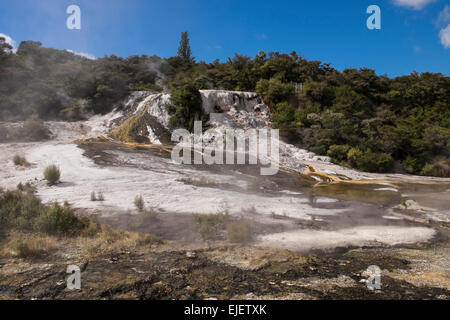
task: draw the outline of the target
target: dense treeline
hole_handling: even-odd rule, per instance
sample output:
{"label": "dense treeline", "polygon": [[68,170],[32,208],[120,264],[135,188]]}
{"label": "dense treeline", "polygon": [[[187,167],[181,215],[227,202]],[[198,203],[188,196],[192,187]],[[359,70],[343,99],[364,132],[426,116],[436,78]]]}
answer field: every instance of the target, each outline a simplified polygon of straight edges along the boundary
{"label": "dense treeline", "polygon": [[126,59],[112,56],[94,60],[90,60],[66,51],[42,47],[40,42],[25,41],[20,44],[16,54],[11,53],[11,47],[5,43],[4,39],[0,37],[0,120],[23,120],[32,115],[36,115],[43,119],[51,119],[55,118],[71,120],[75,120],[90,112],[99,113],[105,112],[125,97],[133,90],[162,90],[156,85],[157,75],[155,66],[169,66],[163,60],[157,57],[139,56],[132,56]]}
{"label": "dense treeline", "polygon": [[385,76],[379,76],[371,69],[348,69],[341,72],[318,61],[308,61],[295,53],[287,54],[261,52],[253,58],[237,54],[223,64],[217,60],[212,63],[197,62],[191,57],[187,34],[181,52],[178,56],[167,59],[145,56],[135,56],[125,59],[113,56],[92,60],[85,59],[68,52],[45,48],[35,42],[22,42],[16,54],[8,53],[7,45],[0,39],[0,120],[23,119],[34,113],[44,119],[51,118],[75,119],[88,112],[106,112],[133,90],[161,90],[163,86],[169,88],[174,98],[170,107],[172,115],[171,125],[190,128],[194,119],[203,119],[198,89],[216,89],[256,91],[262,94],[271,109],[273,123],[290,142],[300,145],[322,155],[330,155],[335,162],[367,171],[384,172],[393,170],[425,175],[450,176],[450,78],[441,74],[417,73],[392,79]]}
{"label": "dense treeline", "polygon": [[256,91],[261,93],[271,108],[273,124],[292,142],[303,146],[321,155],[330,155],[335,162],[367,171],[378,172],[385,172],[393,170],[425,175],[450,176],[450,78],[440,74],[425,73],[399,77],[391,79],[386,76],[377,76],[373,70],[364,68],[359,70],[349,69],[340,72],[318,61],[307,61],[295,53],[287,54],[261,52],[254,58],[240,55],[236,55],[225,63],[215,62],[211,64],[186,62],[176,58],[169,59],[169,63],[177,71],[172,79],[173,83],[189,82],[199,89],[217,89]]}

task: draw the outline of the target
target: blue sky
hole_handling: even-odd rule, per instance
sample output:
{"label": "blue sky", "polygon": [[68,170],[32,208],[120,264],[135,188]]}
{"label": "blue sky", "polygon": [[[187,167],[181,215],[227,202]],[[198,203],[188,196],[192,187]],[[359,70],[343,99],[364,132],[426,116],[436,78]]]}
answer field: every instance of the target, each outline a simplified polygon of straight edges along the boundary
{"label": "blue sky", "polygon": [[[378,74],[394,76],[426,71],[450,74],[450,3],[446,0],[347,0],[343,1],[329,0],[264,1],[208,0],[178,0],[172,1],[136,0],[2,0],[0,12],[0,33],[9,37],[17,43],[24,40],[41,41],[44,46],[84,53],[97,57],[112,54],[125,57],[136,54],[158,55],[166,58],[176,54],[180,33],[186,30],[190,33],[192,51],[197,60],[212,61],[216,59],[224,60],[236,52],[253,56],[260,50],[287,52],[295,51],[307,59],[331,63],[337,69],[368,67],[376,70]],[[67,6],[77,4],[81,9],[81,30],[70,30],[66,28]],[[374,4],[381,8],[381,30],[367,30],[366,21],[369,16],[366,12],[367,7]]]}

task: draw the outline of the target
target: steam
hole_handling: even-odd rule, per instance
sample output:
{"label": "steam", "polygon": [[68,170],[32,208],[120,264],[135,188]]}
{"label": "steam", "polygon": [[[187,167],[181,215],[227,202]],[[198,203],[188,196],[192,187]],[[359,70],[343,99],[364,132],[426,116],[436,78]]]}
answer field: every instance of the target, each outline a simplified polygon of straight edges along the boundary
{"label": "steam", "polygon": [[92,60],[96,60],[97,58],[91,54],[87,53],[83,53],[72,51],[74,50],[66,49],[65,51],[69,52],[75,55],[76,55]]}
{"label": "steam", "polygon": [[5,38],[5,42],[13,47],[12,52],[15,53],[16,53],[17,49],[17,45],[16,41],[15,41],[9,36],[2,33],[0,33],[0,37],[1,37]]}
{"label": "steam", "polygon": [[162,86],[164,81],[167,77],[166,73],[163,71],[168,69],[169,67],[167,61],[153,55],[147,63],[147,65],[148,69],[156,73],[157,77],[157,79],[155,82],[157,85]]}

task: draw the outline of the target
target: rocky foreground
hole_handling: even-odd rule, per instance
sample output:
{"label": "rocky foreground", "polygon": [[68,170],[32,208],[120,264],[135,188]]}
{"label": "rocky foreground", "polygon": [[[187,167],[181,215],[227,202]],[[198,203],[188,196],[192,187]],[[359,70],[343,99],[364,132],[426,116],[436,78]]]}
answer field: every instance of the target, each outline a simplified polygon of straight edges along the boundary
{"label": "rocky foreground", "polygon": [[[306,255],[284,250],[278,250],[246,245],[233,245],[221,242],[207,244],[188,244],[179,242],[147,243],[138,240],[136,233],[106,233],[95,239],[47,239],[50,248],[45,256],[29,260],[2,256],[0,260],[0,298],[5,299],[301,299],[450,299],[450,263],[448,255],[449,240],[415,248],[384,248],[358,249],[326,255]],[[81,290],[68,290],[66,284],[68,265],[78,265],[81,270]],[[366,284],[368,276],[366,270],[369,265],[377,265],[382,269],[380,290],[369,290]]]}

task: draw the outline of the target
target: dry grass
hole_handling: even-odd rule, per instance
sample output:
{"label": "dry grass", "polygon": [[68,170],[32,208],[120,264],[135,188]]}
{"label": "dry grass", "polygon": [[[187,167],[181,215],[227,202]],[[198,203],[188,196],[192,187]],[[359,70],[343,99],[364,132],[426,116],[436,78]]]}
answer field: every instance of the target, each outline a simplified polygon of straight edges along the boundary
{"label": "dry grass", "polygon": [[184,177],[176,180],[185,184],[200,187],[214,187],[218,185],[218,182],[214,180],[205,178],[206,177],[201,177],[198,179],[193,178],[189,177]]}
{"label": "dry grass", "polygon": [[94,238],[87,242],[86,246],[89,253],[93,255],[98,254],[112,252],[120,252],[126,250],[132,249],[137,247],[139,240],[139,234],[134,232],[130,232],[114,228],[108,225],[102,225],[102,232],[100,233]]}
{"label": "dry grass", "polygon": [[246,220],[242,219],[240,220],[228,222],[226,227],[227,233],[227,238],[230,242],[237,243],[246,243],[250,241],[252,237],[252,230],[250,224]]}
{"label": "dry grass", "polygon": [[144,246],[163,243],[162,239],[159,237],[153,234],[147,233],[149,234],[143,234],[139,235],[139,238],[137,244],[140,246]]}
{"label": "dry grass", "polygon": [[30,165],[30,164],[26,159],[25,157],[21,156],[16,154],[13,158],[13,161],[14,165],[19,166],[24,168],[28,168]]}
{"label": "dry grass", "polygon": [[48,236],[37,234],[25,234],[14,232],[9,235],[7,240],[3,242],[0,251],[2,256],[7,257],[13,257],[25,259],[33,259],[42,258],[50,255],[52,251],[58,247],[59,241],[56,237]]}

